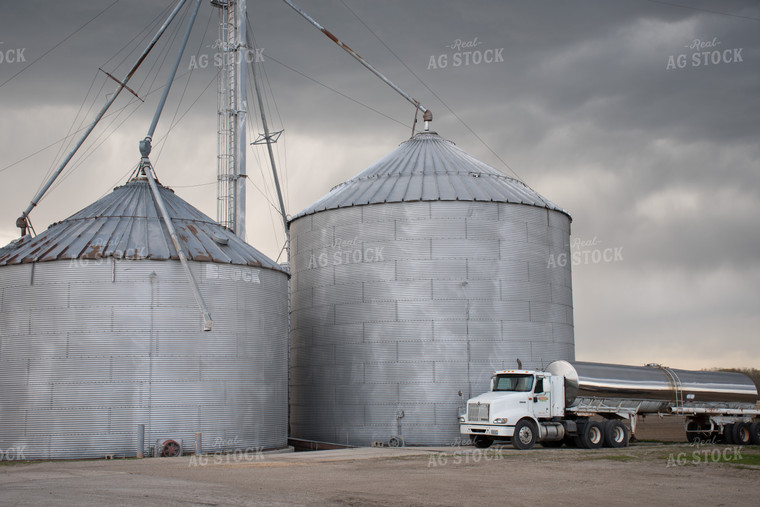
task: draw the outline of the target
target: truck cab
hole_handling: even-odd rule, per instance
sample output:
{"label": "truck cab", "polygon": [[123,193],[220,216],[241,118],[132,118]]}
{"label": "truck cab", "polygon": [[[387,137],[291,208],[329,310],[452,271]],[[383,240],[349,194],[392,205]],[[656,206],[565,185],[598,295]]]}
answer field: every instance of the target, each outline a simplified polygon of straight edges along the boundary
{"label": "truck cab", "polygon": [[[553,377],[550,373],[525,370],[506,370],[495,372],[491,379],[490,390],[467,401],[466,409],[460,412],[460,433],[472,439],[477,447],[487,447],[496,439],[513,439],[516,434],[529,423],[532,430],[530,438],[524,439],[531,447],[540,436],[538,429],[545,427],[539,423],[557,417],[564,417],[564,386],[562,377]],[[517,437],[525,436],[526,431]]]}

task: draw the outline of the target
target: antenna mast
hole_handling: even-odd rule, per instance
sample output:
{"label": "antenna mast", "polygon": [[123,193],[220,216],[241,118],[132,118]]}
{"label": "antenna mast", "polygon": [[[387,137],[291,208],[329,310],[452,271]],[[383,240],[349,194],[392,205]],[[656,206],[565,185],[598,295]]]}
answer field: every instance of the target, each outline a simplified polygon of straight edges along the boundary
{"label": "antenna mast", "polygon": [[220,224],[233,230],[239,238],[245,240],[246,218],[246,123],[247,117],[246,72],[245,66],[248,49],[246,45],[246,0],[211,0],[211,4],[219,9],[220,15],[219,36],[217,48],[221,66],[218,77],[218,130],[217,219]]}

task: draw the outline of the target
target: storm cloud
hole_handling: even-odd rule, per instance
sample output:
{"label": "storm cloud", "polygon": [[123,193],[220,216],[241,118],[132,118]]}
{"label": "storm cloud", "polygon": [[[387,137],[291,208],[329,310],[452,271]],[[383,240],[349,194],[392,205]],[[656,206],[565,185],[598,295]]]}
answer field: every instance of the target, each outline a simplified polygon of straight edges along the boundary
{"label": "storm cloud", "polygon": [[[571,1],[303,0],[300,6],[434,113],[433,129],[485,163],[521,180],[572,214],[573,249],[581,260],[573,267],[577,359],[634,364],[657,362],[685,368],[720,366],[760,367],[760,144],[760,5],[754,1],[575,0]],[[110,4],[93,0],[70,2],[2,2],[0,22],[0,179],[0,243],[16,238],[15,220],[65,150],[56,141],[85,124],[77,111],[97,110],[115,86],[98,68],[121,77],[174,1],[118,1],[96,19],[71,35]],[[286,129],[276,149],[291,216],[402,143],[411,133],[414,109],[280,1],[248,1],[249,19],[258,47],[263,48],[267,104],[273,130]],[[213,64],[218,14],[204,1],[169,102],[157,130],[158,138],[170,133],[152,156],[160,180],[207,214],[216,217],[216,69]],[[74,159],[75,170],[51,191],[30,216],[38,231],[82,208],[123,182],[140,159],[136,144],[146,133],[167,69],[176,48],[162,43],[132,82],[144,105],[125,92],[114,109],[128,105],[113,125],[100,127],[85,147],[98,147]],[[285,237],[275,209],[269,165],[260,146],[248,151],[249,193],[248,241],[274,259],[280,255]],[[250,97],[251,138],[262,132]],[[613,248],[621,254],[607,261],[592,252]]]}

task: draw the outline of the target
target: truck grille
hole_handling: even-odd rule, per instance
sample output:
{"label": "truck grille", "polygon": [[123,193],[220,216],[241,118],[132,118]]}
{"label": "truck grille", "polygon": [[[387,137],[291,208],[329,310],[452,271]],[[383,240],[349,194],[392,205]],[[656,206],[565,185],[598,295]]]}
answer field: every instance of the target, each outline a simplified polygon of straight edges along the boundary
{"label": "truck grille", "polygon": [[467,420],[471,422],[489,422],[489,411],[490,405],[486,403],[487,404],[482,404],[470,403],[468,406]]}

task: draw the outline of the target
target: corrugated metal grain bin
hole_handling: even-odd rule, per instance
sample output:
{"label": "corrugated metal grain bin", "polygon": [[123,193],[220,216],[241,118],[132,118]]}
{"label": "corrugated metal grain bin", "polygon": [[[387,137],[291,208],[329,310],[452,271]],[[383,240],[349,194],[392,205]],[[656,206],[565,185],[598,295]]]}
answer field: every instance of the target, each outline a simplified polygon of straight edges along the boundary
{"label": "corrugated metal grain bin", "polygon": [[0,449],[22,449],[27,458],[70,458],[136,455],[138,424],[144,424],[146,449],[161,438],[183,439],[185,449],[192,449],[197,431],[203,434],[203,449],[207,452],[252,448],[279,448],[287,445],[287,389],[288,275],[278,265],[164,187],[159,187],[193,272],[214,319],[214,331],[203,333],[201,315],[146,180],[135,179],[71,217],[53,225],[42,234],[4,247],[0,252]]}
{"label": "corrugated metal grain bin", "polygon": [[492,371],[516,366],[518,358],[524,368],[541,367],[556,359],[574,360],[573,312],[570,262],[555,262],[570,257],[570,215],[517,180],[508,177],[473,158],[433,132],[419,134],[294,217],[291,222],[291,434],[295,437],[361,445],[377,441],[389,442],[394,437],[408,445],[445,445],[458,439],[457,410],[463,399],[487,390]]}

